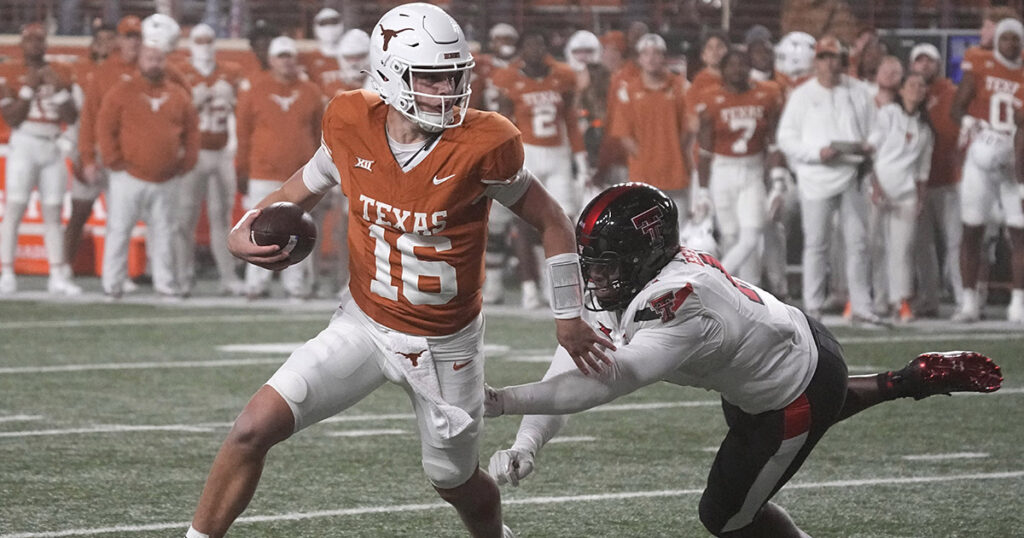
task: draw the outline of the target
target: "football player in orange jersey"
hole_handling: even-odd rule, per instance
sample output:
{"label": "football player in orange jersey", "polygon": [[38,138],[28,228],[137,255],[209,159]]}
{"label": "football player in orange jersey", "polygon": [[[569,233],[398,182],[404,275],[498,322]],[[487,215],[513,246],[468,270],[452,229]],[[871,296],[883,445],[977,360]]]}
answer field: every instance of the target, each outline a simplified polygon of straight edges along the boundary
{"label": "football player in orange jersey", "polygon": [[761,241],[769,207],[765,182],[767,166],[771,168],[773,204],[779,204],[786,187],[787,172],[782,166],[781,154],[775,146],[775,131],[782,105],[782,96],[774,86],[750,79],[750,62],[747,52],[735,49],[728,52],[722,59],[722,87],[704,93],[696,106],[700,116],[700,129],[698,139],[700,154],[698,173],[700,194],[693,196],[696,202],[710,203],[712,207],[695,208],[695,212],[704,214],[712,209],[721,237],[720,244],[723,250],[722,264],[729,272],[759,286],[761,273],[760,255]]}
{"label": "football player in orange jersey", "polygon": [[249,241],[250,225],[261,208],[278,201],[293,201],[308,210],[329,190],[340,183],[349,199],[350,294],[324,331],[295,351],[246,406],[217,454],[187,537],[221,537],[252,498],[269,448],[304,428],[348,408],[389,380],[409,393],[417,418],[424,470],[441,497],[454,506],[473,537],[512,536],[502,525],[499,492],[493,480],[478,467],[478,448],[483,408],[483,353],[481,291],[486,222],[492,199],[506,205],[540,231],[549,259],[558,340],[584,371],[599,370],[607,357],[599,346],[614,347],[582,321],[582,275],[570,222],[557,203],[524,167],[519,131],[501,115],[465,109],[473,60],[460,26],[440,8],[423,3],[401,5],[386,13],[372,29],[370,71],[380,95],[360,90],[335,96],[323,119],[323,144],[307,164],[236,224],[229,237],[229,246],[238,257],[273,270],[288,264],[287,253],[274,246],[257,246]]}
{"label": "football player in orange jersey", "polygon": [[[575,215],[579,208],[579,196],[587,175],[587,164],[575,106],[576,75],[568,65],[556,61],[548,54],[546,35],[531,29],[523,34],[520,41],[520,57],[516,62],[492,75],[492,82],[499,91],[499,111],[514,122],[522,132],[525,166],[535,175],[569,215]],[[531,309],[540,307],[538,263],[532,251],[537,242],[530,230],[519,230],[514,239],[520,262],[520,275],[522,283],[522,306]],[[574,160],[577,174],[573,175]]]}
{"label": "football player in orange jersey", "polygon": [[1004,19],[996,25],[995,46],[992,55],[966,71],[954,97],[952,112],[954,121],[961,124],[961,131],[968,142],[961,183],[961,218],[964,225],[960,261],[963,286],[963,304],[953,319],[968,322],[979,320],[982,306],[977,288],[980,255],[984,230],[996,207],[1001,207],[1005,224],[1009,232],[1012,252],[1013,286],[1007,316],[1010,321],[1024,324],[1024,211],[1014,178],[1014,134],[1018,129],[1024,92],[1024,63],[1021,58],[1024,27],[1017,19]]}
{"label": "football player in orange jersey", "polygon": [[6,207],[0,227],[0,295],[13,294],[17,288],[14,266],[20,222],[27,209],[32,191],[38,190],[44,224],[44,239],[49,269],[48,291],[53,294],[78,295],[82,290],[71,282],[71,271],[65,260],[61,219],[61,209],[68,179],[63,155],[57,142],[63,126],[74,125],[78,112],[72,93],[73,74],[69,66],[46,61],[47,39],[45,28],[39,23],[26,25],[21,31],[20,42],[22,61],[5,63],[0,71],[0,114],[12,130],[6,160]]}
{"label": "football player in orange jersey", "polygon": [[179,67],[191,88],[192,101],[199,115],[199,127],[201,135],[201,147],[196,167],[182,178],[182,195],[179,199],[176,216],[178,227],[175,234],[176,261],[183,293],[189,294],[195,283],[195,234],[201,205],[205,199],[210,230],[210,248],[220,276],[220,294],[241,295],[245,294],[244,285],[234,272],[234,260],[227,248],[226,240],[236,193],[233,162],[234,150],[228,147],[229,123],[234,113],[238,85],[242,77],[240,65],[216,59],[214,29],[205,23],[192,27],[189,38],[190,59]]}

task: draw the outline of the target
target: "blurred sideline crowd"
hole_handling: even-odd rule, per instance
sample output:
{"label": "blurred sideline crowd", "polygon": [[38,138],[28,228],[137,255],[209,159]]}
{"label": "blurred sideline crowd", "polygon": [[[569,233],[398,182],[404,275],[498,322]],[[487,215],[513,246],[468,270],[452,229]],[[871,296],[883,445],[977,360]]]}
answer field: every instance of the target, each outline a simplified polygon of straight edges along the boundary
{"label": "blurred sideline crowd", "polygon": [[[921,42],[905,58],[891,55],[873,28],[862,28],[850,44],[834,36],[792,32],[777,38],[761,25],[750,28],[740,44],[712,28],[699,39],[699,65],[689,65],[642,22],[599,35],[580,29],[557,51],[545,32],[496,23],[474,52],[471,106],[508,116],[522,132],[527,165],[573,220],[595,192],[621,181],[642,181],[662,189],[677,202],[683,244],[714,253],[729,273],[781,296],[799,299],[812,317],[834,311],[855,322],[876,326],[939,315],[940,303],[954,304],[953,320],[968,323],[982,318],[997,245],[1008,245],[1012,276],[1006,319],[1024,324],[1024,185],[1018,180],[1024,79],[1021,47],[1024,29],[1012,8],[987,9],[978,46],[965,53],[959,87],[941,73],[945,60],[936,46]],[[47,31],[42,24],[25,25],[20,35],[21,57],[0,64],[0,111],[11,132],[6,160],[5,205],[0,230],[0,298],[18,293],[14,265],[19,229],[33,190],[38,191],[49,271],[48,292],[61,295],[81,294],[70,268],[97,197],[104,193],[107,210],[101,276],[103,291],[113,301],[138,288],[127,272],[133,227],[139,219],[146,223],[147,270],[155,293],[177,302],[194,294],[198,276],[196,226],[204,206],[209,224],[209,250],[219,278],[218,294],[269,298],[275,275],[254,266],[240,266],[227,250],[226,235],[238,211],[258,202],[307,161],[320,144],[322,112],[334,94],[372,88],[366,74],[372,29],[348,28],[337,11],[325,7],[314,17],[315,50],[305,50],[270,24],[259,21],[248,36],[252,52],[227,59],[211,26],[182,27],[168,15],[126,16],[115,25],[95,25],[87,60],[70,65],[47,60]],[[484,303],[516,303],[529,310],[546,306],[539,243],[511,213],[495,204],[490,218]],[[297,301],[336,294],[348,277],[345,235],[348,204],[339,190],[319,204],[314,214],[331,246],[280,273],[282,293]],[[62,223],[62,206],[70,189],[70,213]],[[787,269],[798,257],[799,279]]]}

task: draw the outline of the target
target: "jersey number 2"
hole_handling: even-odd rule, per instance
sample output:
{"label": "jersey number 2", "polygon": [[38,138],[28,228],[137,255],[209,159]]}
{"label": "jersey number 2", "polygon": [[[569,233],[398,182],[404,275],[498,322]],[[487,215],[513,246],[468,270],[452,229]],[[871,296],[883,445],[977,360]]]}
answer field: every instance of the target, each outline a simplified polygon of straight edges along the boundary
{"label": "jersey number 2", "polygon": [[[455,297],[458,291],[456,268],[443,261],[428,261],[416,258],[415,249],[432,248],[439,253],[451,249],[451,239],[438,236],[424,236],[417,234],[405,233],[400,235],[394,244],[401,254],[399,270],[401,283],[401,293],[411,305],[438,305],[445,304]],[[384,228],[375,224],[369,227],[369,233],[375,242],[375,277],[370,286],[372,293],[393,301],[398,301],[399,286],[392,285],[391,245],[384,236]],[[421,277],[436,279],[438,291],[426,291],[420,288]]]}

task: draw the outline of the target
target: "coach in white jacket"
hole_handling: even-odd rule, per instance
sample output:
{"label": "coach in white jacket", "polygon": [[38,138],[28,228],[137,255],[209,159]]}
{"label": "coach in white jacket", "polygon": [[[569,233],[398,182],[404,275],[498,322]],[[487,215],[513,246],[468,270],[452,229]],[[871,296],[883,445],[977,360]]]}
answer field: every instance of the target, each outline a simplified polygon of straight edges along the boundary
{"label": "coach in white jacket", "polygon": [[846,268],[854,321],[874,323],[881,322],[871,311],[868,250],[866,237],[868,208],[867,200],[860,187],[857,167],[863,160],[863,148],[871,131],[875,112],[873,98],[862,83],[845,75],[847,52],[836,38],[827,35],[817,42],[814,68],[816,75],[793,91],[781,116],[777,139],[796,174],[801,206],[804,239],[803,268],[803,306],[810,315],[819,316],[825,299],[828,245],[833,214],[839,212],[846,251]]}

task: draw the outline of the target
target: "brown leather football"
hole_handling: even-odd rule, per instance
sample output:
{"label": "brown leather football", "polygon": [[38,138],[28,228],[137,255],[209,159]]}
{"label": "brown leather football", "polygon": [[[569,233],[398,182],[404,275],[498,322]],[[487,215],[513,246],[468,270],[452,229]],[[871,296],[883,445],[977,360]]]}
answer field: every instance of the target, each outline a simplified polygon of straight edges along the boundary
{"label": "brown leather football", "polygon": [[277,202],[262,209],[260,213],[252,223],[251,228],[251,242],[261,246],[276,244],[289,255],[289,262],[294,265],[309,255],[315,246],[317,237],[317,227],[312,217],[299,206],[290,202]]}

